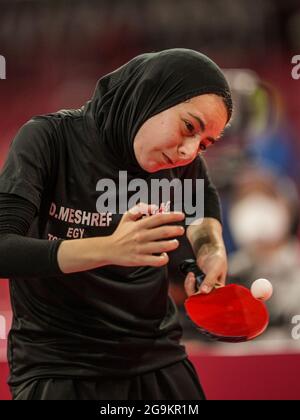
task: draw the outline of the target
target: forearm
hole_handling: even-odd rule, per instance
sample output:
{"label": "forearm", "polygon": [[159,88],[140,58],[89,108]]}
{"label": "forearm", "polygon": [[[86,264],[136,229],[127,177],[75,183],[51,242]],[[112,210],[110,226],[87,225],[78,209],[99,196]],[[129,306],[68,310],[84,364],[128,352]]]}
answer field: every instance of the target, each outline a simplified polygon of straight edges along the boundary
{"label": "forearm", "polygon": [[57,250],[59,246],[60,242],[50,242],[47,240],[42,240],[25,237],[15,234],[0,234],[0,278],[22,277],[47,277],[62,274],[57,263]]}
{"label": "forearm", "polygon": [[96,238],[92,238],[64,241],[61,244],[58,250],[57,258],[58,264],[62,272],[66,274],[91,270],[102,267],[111,263],[111,248],[109,242],[109,237],[98,237]]}
{"label": "forearm", "polygon": [[[197,265],[206,276],[200,288],[200,293],[210,293],[215,287],[219,287],[224,284],[225,286],[228,267],[227,262],[227,256],[222,234],[222,225],[218,220],[211,218],[206,218],[201,225],[195,226],[190,226],[187,230],[187,236],[195,254]],[[194,276],[189,276],[186,281],[185,285],[188,296],[192,295],[198,288],[196,285],[196,280]]]}
{"label": "forearm", "polygon": [[201,257],[201,255],[207,255],[211,249],[218,250],[221,252],[226,252],[223,237],[223,231],[221,223],[217,220],[212,218],[205,218],[200,225],[190,225],[187,230],[187,237],[190,243],[195,255],[197,259]]}
{"label": "forearm", "polygon": [[0,277],[5,278],[17,277],[21,276],[28,277],[43,277],[61,274],[60,270],[57,263],[57,252],[60,242],[52,242],[26,237],[28,231],[34,219],[37,209],[32,203],[20,197],[9,194],[0,194]]}
{"label": "forearm", "polygon": [[45,239],[35,239],[26,236],[30,227],[33,222],[37,210],[33,204],[20,197],[8,194],[0,194],[0,277],[6,278],[17,277],[46,277],[69,273],[79,272],[97,268],[109,263],[108,252],[111,254],[112,245],[108,244],[109,238],[105,237],[66,241],[49,241]]}

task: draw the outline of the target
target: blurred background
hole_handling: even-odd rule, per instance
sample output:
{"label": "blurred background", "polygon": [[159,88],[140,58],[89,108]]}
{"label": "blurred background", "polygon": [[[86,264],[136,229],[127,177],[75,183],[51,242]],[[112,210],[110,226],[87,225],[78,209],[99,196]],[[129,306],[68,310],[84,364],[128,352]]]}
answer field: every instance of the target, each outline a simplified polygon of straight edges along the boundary
{"label": "blurred background", "polygon": [[[6,58],[6,80],[0,80],[0,166],[2,166],[10,144],[19,127],[34,115],[52,112],[64,108],[79,108],[90,98],[98,79],[138,54],[174,47],[192,48],[207,54],[224,69],[233,90],[235,105],[234,118],[221,143],[210,149],[206,156],[211,175],[221,193],[224,216],[224,234],[230,262],[229,282],[237,282],[248,287],[258,278],[268,278],[274,285],[274,296],[268,304],[271,315],[270,328],[262,338],[246,345],[222,345],[204,340],[186,317],[182,308],[185,297],[182,285],[182,278],[175,268],[178,258],[190,254],[189,244],[182,244],[179,256],[175,254],[170,265],[171,293],[178,305],[189,351],[200,373],[209,397],[218,399],[243,398],[300,398],[300,392],[297,378],[300,372],[300,339],[295,332],[294,316],[300,315],[299,171],[300,133],[300,81],[292,77],[292,58],[300,54],[300,5],[298,0],[174,0],[12,0],[6,1],[0,0],[0,54]],[[0,399],[9,398],[4,383],[6,372],[6,337],[11,317],[7,284],[7,280],[0,280]]]}

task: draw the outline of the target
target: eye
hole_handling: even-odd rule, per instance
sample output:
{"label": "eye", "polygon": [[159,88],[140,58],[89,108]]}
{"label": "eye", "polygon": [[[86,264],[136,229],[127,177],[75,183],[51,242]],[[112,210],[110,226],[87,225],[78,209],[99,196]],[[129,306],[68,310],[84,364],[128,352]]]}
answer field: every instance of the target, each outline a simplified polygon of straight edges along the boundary
{"label": "eye", "polygon": [[209,147],[213,146],[216,142],[214,139],[208,138],[210,139],[206,139],[202,141],[199,147],[199,153],[202,152],[206,152]]}
{"label": "eye", "polygon": [[206,145],[202,143],[201,145],[200,143],[199,150],[200,151],[204,152],[207,151],[207,146]]}
{"label": "eye", "polygon": [[190,133],[194,133],[195,129],[193,125],[194,124],[189,123],[191,122],[185,121],[186,128],[187,128]]}

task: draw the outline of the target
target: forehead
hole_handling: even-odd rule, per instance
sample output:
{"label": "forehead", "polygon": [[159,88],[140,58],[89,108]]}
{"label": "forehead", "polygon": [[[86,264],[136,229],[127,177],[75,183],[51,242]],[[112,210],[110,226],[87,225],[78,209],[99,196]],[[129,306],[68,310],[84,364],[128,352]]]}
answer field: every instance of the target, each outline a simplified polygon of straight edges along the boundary
{"label": "forehead", "polygon": [[226,106],[224,102],[223,98],[214,94],[209,94],[207,95],[202,95],[191,99],[178,105],[178,111],[185,113],[189,115],[192,114],[201,118],[205,124],[208,130],[213,128],[223,130],[227,122],[228,114]]}

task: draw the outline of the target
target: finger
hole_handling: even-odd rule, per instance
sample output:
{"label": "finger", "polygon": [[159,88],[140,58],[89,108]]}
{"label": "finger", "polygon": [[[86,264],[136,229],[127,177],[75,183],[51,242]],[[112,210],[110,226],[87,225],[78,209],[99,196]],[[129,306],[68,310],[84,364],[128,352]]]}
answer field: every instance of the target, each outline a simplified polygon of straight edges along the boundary
{"label": "finger", "polygon": [[217,280],[214,286],[214,288],[221,288],[225,286],[226,284],[226,272],[222,272],[217,276]]}
{"label": "finger", "polygon": [[185,214],[180,212],[173,212],[171,213],[161,213],[154,215],[151,217],[145,219],[140,222],[143,226],[144,228],[148,229],[152,229],[160,226],[166,224],[170,224],[183,221],[185,218]]}
{"label": "finger", "polygon": [[197,290],[196,279],[195,275],[192,273],[188,273],[187,277],[186,277],[184,285],[187,296],[189,297],[196,293]]}
{"label": "finger", "polygon": [[152,254],[157,253],[169,252],[173,251],[179,247],[179,241],[176,239],[169,241],[163,241],[151,242],[141,246],[141,253],[144,254]]}
{"label": "finger", "polygon": [[161,227],[147,230],[143,232],[143,236],[144,242],[150,242],[165,239],[174,238],[182,236],[185,234],[185,228],[182,226],[165,226]]}
{"label": "finger", "polygon": [[167,253],[164,253],[159,256],[145,255],[141,255],[139,258],[138,266],[144,266],[161,267],[166,265],[169,261],[169,257]]}
{"label": "finger", "polygon": [[200,292],[206,294],[210,294],[215,287],[216,286],[218,286],[219,282],[219,278],[216,273],[211,273],[207,275],[206,276],[201,286],[200,287]]}
{"label": "finger", "polygon": [[131,220],[135,221],[140,219],[142,216],[146,215],[150,215],[155,212],[158,208],[158,206],[154,205],[149,205],[145,203],[139,203],[139,204],[133,207],[124,214],[124,219],[127,220]]}
{"label": "finger", "polygon": [[225,287],[226,285],[227,276],[227,272],[226,272],[222,274],[220,282],[221,286],[219,287]]}

